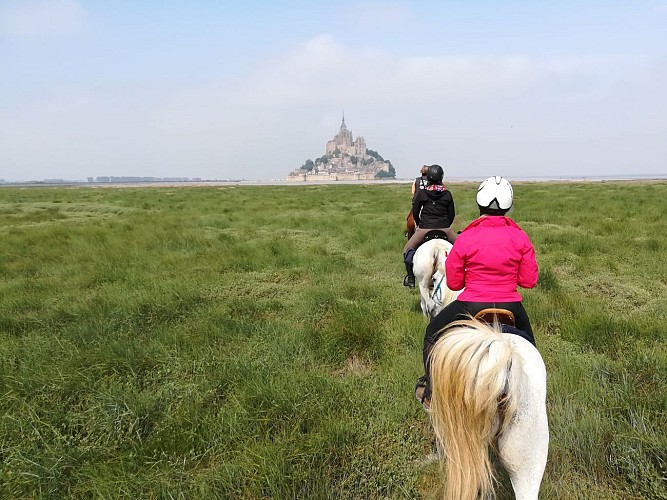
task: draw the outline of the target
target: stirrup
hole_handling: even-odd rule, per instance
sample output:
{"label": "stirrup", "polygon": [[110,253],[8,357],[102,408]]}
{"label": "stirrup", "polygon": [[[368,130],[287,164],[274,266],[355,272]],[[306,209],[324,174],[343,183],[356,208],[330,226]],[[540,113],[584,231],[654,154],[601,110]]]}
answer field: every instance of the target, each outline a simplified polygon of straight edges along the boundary
{"label": "stirrup", "polygon": [[428,388],[426,377],[422,375],[418,380],[415,386],[415,397],[417,401],[421,404],[426,411],[430,411],[430,398],[426,398],[427,386]]}

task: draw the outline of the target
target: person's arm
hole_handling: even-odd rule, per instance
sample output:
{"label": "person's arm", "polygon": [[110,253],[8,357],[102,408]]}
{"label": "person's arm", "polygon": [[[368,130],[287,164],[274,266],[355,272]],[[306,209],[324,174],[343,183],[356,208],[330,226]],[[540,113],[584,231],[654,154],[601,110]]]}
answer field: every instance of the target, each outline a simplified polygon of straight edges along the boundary
{"label": "person's arm", "polygon": [[451,202],[449,205],[448,210],[448,217],[450,222],[450,226],[453,226],[454,221],[455,217],[455,207],[453,197],[449,191],[450,194]]}
{"label": "person's arm", "polygon": [[526,235],[527,243],[519,265],[517,284],[523,288],[532,288],[537,284],[538,278],[538,267],[534,247]]}
{"label": "person's arm", "polygon": [[461,252],[463,246],[460,237],[450,251],[445,263],[447,287],[454,291],[462,290],[465,286],[465,260],[464,256]]}
{"label": "person's arm", "polygon": [[420,216],[422,201],[421,202],[423,190],[419,190],[414,198],[413,203],[412,211],[414,220],[416,225],[418,226],[420,221]]}
{"label": "person's arm", "polygon": [[412,193],[413,197],[416,191],[416,186],[417,180],[415,179],[412,184]]}

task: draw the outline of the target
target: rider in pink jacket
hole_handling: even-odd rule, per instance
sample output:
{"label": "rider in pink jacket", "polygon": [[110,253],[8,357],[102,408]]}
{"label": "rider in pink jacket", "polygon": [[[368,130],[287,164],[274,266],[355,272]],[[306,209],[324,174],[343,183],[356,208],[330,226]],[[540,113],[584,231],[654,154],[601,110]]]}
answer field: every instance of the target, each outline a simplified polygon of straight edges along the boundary
{"label": "rider in pink jacket", "polygon": [[447,257],[446,264],[447,287],[456,291],[466,288],[458,297],[458,301],[475,302],[518,302],[522,300],[516,286],[524,288],[534,288],[538,279],[538,269],[534,248],[527,235],[513,220],[504,216],[483,215],[465,228]]}
{"label": "rider in pink jacket", "polygon": [[430,401],[429,373],[430,369],[429,355],[433,346],[448,325],[454,321],[466,319],[487,308],[501,308],[509,310],[514,314],[516,328],[525,334],[525,338],[534,344],[534,335],[517,287],[531,288],[536,285],[538,278],[538,267],[533,246],[527,234],[511,219],[505,216],[513,202],[513,192],[510,183],[503,178],[495,176],[485,180],[478,189],[477,200],[481,215],[461,232],[447,257],[446,264],[447,286],[453,290],[464,290],[457,299],[446,307],[431,321],[426,330],[423,349],[423,359],[426,375],[419,379],[415,388],[416,397],[426,408]]}

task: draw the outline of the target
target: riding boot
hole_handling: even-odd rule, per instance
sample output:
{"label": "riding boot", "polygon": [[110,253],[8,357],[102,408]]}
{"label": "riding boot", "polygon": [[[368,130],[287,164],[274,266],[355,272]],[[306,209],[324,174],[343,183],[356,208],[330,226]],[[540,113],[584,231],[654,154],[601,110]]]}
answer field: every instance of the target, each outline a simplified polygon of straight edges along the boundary
{"label": "riding boot", "polygon": [[415,277],[413,271],[413,258],[415,251],[414,249],[408,249],[404,256],[404,260],[406,271],[406,275],[403,281],[403,285],[409,288],[415,288]]}
{"label": "riding boot", "polygon": [[405,263],[406,271],[406,276],[405,276],[403,281],[403,285],[409,288],[415,288],[415,277],[413,271],[413,267],[411,263]]}
{"label": "riding boot", "polygon": [[423,356],[424,373],[426,374],[419,380],[423,380],[425,389],[423,393],[423,398],[430,401],[431,395],[430,378],[431,366],[431,362],[430,355],[434,344],[425,339],[424,340],[422,357]]}
{"label": "riding boot", "polygon": [[423,359],[424,371],[427,377],[430,377],[430,355],[433,348],[434,344],[425,339],[423,345],[423,350],[422,355]]}

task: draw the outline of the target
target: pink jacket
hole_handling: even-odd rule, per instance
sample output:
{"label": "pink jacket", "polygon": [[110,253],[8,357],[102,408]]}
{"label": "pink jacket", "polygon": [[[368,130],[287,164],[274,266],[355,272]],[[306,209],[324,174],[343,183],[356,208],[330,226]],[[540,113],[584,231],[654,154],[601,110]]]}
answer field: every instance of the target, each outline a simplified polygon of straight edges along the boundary
{"label": "pink jacket", "polygon": [[503,216],[483,216],[474,221],[459,235],[446,260],[446,272],[447,286],[453,290],[465,289],[457,300],[472,302],[517,302],[522,300],[516,286],[533,289],[538,279],[538,267],[533,246],[527,234],[511,219]]}

